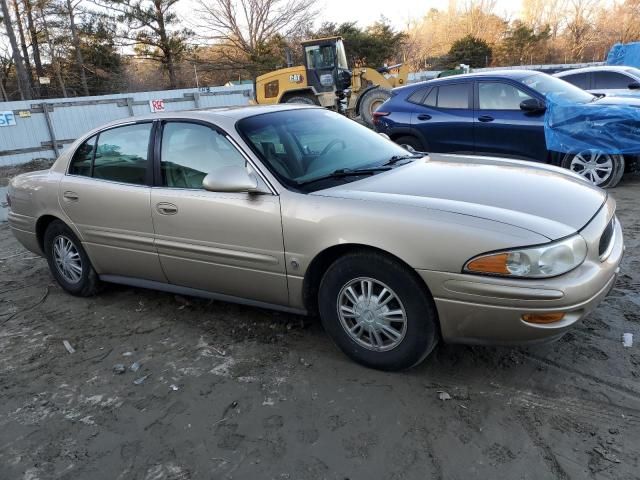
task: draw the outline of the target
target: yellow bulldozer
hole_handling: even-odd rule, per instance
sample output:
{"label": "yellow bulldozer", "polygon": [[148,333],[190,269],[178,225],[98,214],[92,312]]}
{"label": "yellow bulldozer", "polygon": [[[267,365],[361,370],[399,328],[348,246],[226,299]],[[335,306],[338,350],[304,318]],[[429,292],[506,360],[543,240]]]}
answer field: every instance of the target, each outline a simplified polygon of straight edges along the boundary
{"label": "yellow bulldozer", "polygon": [[363,122],[371,126],[373,122],[373,112],[386,100],[390,97],[390,90],[395,87],[405,85],[408,77],[408,68],[402,64],[382,68],[356,67],[349,69],[343,39],[339,37],[330,37],[302,42],[304,61],[304,65],[285,68],[266,73],[256,78],[255,87],[255,103],[262,104],[297,103],[314,104],[333,109],[353,117],[360,117]]}

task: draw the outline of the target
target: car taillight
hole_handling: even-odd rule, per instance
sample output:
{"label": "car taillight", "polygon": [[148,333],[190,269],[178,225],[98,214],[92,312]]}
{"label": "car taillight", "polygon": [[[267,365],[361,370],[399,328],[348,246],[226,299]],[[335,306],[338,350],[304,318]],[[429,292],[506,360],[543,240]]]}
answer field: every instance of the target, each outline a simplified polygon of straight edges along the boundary
{"label": "car taillight", "polygon": [[372,116],[373,124],[376,125],[378,124],[379,120],[383,117],[387,116],[391,113],[390,112],[386,112],[376,111],[377,112],[373,112]]}

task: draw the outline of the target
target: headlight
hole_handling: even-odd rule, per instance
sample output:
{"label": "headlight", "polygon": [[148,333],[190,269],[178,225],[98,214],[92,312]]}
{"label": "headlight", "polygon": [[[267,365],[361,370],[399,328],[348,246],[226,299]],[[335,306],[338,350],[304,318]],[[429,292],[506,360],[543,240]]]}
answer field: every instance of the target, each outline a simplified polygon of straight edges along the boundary
{"label": "headlight", "polygon": [[477,256],[466,263],[464,267],[464,272],[512,277],[533,278],[546,278],[560,275],[570,271],[582,264],[587,254],[587,245],[582,236],[576,235],[566,239],[541,246],[516,249]]}

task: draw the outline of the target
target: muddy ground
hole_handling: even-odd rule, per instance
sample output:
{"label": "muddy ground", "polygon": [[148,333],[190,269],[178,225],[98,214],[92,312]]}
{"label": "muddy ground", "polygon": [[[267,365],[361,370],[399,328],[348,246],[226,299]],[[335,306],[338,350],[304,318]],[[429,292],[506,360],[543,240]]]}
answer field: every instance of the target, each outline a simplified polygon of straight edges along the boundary
{"label": "muddy ground", "polygon": [[[625,230],[627,250],[620,281],[605,302],[579,326],[554,345],[517,349],[441,345],[424,365],[405,373],[388,374],[363,368],[346,359],[330,342],[317,321],[253,308],[179,297],[140,289],[110,286],[98,297],[85,299],[68,296],[51,279],[45,261],[21,249],[5,224],[0,224],[0,480],[25,479],[293,479],[640,479],[640,177],[634,176],[611,192],[619,202],[619,214]],[[141,362],[138,372],[114,373],[114,365]],[[624,349],[620,338],[625,331],[635,333],[634,346]],[[62,341],[67,340],[76,353],[68,353]],[[442,401],[438,392],[447,392],[452,399]],[[147,377],[139,386],[134,380]]]}

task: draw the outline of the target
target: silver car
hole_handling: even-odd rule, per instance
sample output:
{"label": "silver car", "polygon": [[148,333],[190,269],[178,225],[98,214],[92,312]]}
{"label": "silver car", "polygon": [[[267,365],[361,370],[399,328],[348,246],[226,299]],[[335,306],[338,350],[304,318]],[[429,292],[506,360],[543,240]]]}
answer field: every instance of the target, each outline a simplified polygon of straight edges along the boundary
{"label": "silver car", "polygon": [[55,279],[69,294],[94,295],[103,281],[319,316],[327,332],[350,358],[367,366],[389,370],[405,369],[422,361],[439,341],[490,344],[520,344],[556,339],[597,306],[615,283],[624,247],[613,198],[571,172],[550,166],[492,158],[411,153],[355,122],[321,108],[285,105],[272,107],[251,107],[205,112],[168,113],[112,123],[80,137],[48,170],[14,177],[9,187],[10,225],[17,239],[30,250],[46,256]]}
{"label": "silver car", "polygon": [[614,96],[619,95],[640,97],[640,70],[634,67],[624,66],[597,66],[568,70],[553,75],[595,95],[609,95]]}

